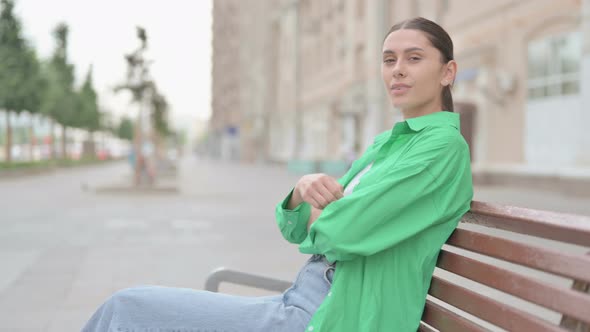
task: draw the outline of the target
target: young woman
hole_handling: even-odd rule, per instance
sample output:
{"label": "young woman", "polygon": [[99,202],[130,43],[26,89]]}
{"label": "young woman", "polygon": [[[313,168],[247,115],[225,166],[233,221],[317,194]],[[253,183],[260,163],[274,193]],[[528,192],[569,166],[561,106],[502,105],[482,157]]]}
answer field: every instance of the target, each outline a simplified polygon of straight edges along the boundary
{"label": "young woman", "polygon": [[435,23],[422,18],[414,18],[393,26],[384,40],[382,70],[384,84],[393,105],[403,113],[404,120],[375,138],[374,142],[340,180],[321,174],[303,176],[290,193],[276,208],[277,222],[285,239],[298,244],[300,252],[312,255],[300,271],[292,287],[281,295],[255,298],[233,296],[186,289],[155,287],[133,288],[117,292],[94,314],[83,331],[305,331],[367,332],[386,331],[415,332],[418,328],[431,278],[440,249],[457,225],[463,214],[469,210],[473,192],[468,147],[459,130],[459,115],[454,113],[450,88],[458,68],[453,58],[453,44],[447,33]]}

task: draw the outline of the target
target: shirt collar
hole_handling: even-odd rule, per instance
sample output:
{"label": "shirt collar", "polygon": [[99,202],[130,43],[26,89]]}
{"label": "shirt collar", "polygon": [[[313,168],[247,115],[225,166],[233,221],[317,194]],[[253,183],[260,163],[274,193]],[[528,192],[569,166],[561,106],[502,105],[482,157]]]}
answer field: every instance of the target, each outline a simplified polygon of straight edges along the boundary
{"label": "shirt collar", "polygon": [[449,125],[457,129],[460,129],[460,115],[456,113],[444,111],[440,111],[409,119],[405,121],[396,123],[392,130],[392,134],[399,134],[408,133],[411,131],[417,132],[427,127],[441,127]]}

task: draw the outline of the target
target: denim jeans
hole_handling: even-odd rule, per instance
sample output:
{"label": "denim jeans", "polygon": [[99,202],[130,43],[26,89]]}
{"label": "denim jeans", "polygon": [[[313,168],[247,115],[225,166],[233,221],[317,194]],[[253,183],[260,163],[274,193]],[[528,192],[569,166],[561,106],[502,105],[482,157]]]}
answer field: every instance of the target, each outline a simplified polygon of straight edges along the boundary
{"label": "denim jeans", "polygon": [[281,295],[260,297],[251,297],[237,296],[190,289],[153,286],[145,286],[126,289],[114,293],[93,315],[82,330],[84,332],[98,331],[129,332],[219,332],[254,331],[285,332],[303,332],[317,309],[330,290],[334,269],[321,255],[312,255],[300,270],[293,285]]}

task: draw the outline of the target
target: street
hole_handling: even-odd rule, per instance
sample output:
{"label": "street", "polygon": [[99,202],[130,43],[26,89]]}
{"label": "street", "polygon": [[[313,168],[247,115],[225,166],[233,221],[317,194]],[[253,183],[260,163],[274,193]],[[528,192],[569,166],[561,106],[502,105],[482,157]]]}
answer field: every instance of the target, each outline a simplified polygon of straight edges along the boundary
{"label": "street", "polygon": [[[0,180],[0,331],[41,331],[45,332],[78,331],[96,308],[112,293],[118,289],[145,284],[151,284],[202,289],[207,274],[216,267],[224,266],[290,280],[307,257],[298,253],[297,247],[283,240],[274,221],[274,207],[289,191],[300,176],[287,173],[286,168],[278,165],[242,165],[190,158],[183,160],[178,178],[164,181],[177,187],[179,192],[165,191],[100,191],[100,187],[127,181],[130,170],[125,162],[63,170],[48,174]],[[475,199],[521,206],[590,215],[589,197],[565,197],[553,193],[513,188],[476,188]],[[225,288],[235,293],[258,294],[255,290]]]}

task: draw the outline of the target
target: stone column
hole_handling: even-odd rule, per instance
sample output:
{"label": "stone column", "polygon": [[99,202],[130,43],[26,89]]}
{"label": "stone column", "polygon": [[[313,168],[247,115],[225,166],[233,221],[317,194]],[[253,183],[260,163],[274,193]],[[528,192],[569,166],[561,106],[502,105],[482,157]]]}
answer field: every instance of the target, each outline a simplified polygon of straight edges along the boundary
{"label": "stone column", "polygon": [[590,0],[583,0],[582,3],[581,17],[582,53],[580,73],[580,99],[582,112],[581,113],[581,120],[578,124],[583,127],[580,129],[581,137],[581,141],[579,144],[577,161],[579,166],[590,167],[590,135],[586,134],[590,120]]}
{"label": "stone column", "polygon": [[381,67],[381,52],[383,39],[388,30],[387,21],[388,9],[386,0],[377,0],[373,1],[367,1],[367,18],[366,22],[367,40],[366,48],[368,80],[367,85],[367,111],[363,141],[365,145],[363,149],[372,143],[372,138],[377,134],[385,130],[383,123],[389,123],[386,119],[393,116],[385,91],[381,76],[380,65]]}

